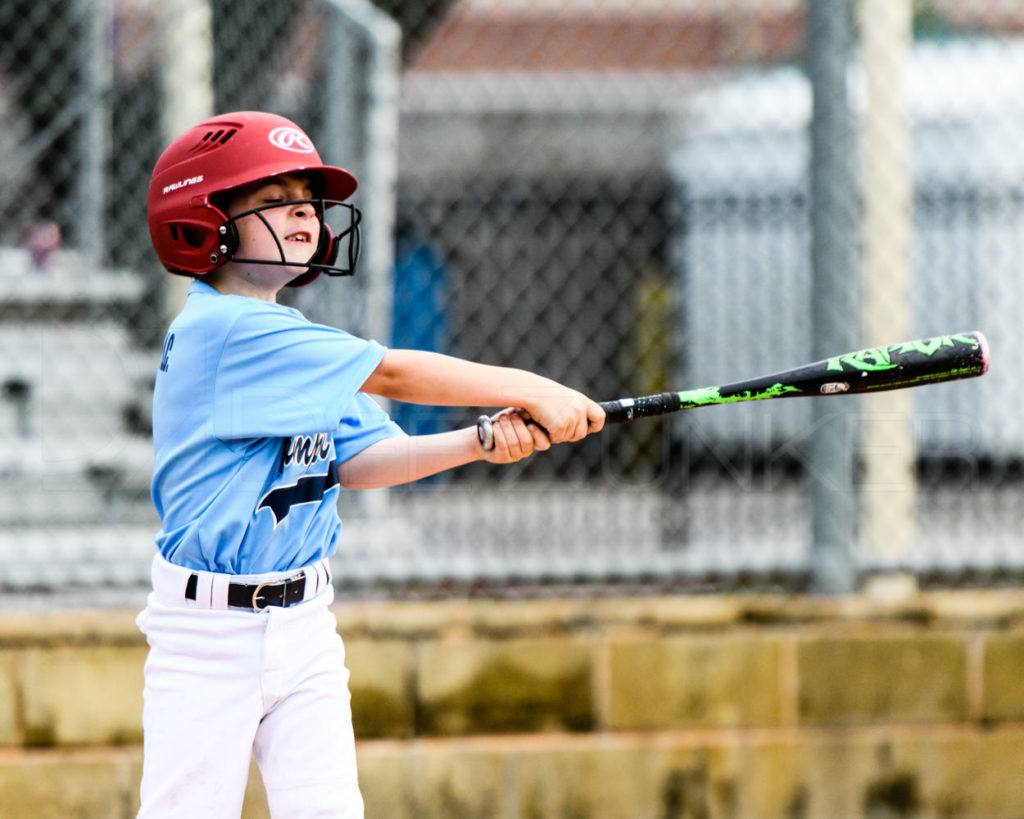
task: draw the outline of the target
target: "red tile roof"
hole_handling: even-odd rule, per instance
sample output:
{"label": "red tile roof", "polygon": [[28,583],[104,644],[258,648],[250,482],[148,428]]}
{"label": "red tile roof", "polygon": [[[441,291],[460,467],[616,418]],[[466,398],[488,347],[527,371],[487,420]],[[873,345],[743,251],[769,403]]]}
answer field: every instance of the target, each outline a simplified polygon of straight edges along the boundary
{"label": "red tile roof", "polygon": [[556,12],[522,10],[485,12],[468,7],[456,7],[413,61],[413,70],[666,70],[754,62],[778,62],[799,58],[803,44],[803,15],[799,10],[760,14],[714,11],[673,12],[670,8],[637,14],[627,10]]}

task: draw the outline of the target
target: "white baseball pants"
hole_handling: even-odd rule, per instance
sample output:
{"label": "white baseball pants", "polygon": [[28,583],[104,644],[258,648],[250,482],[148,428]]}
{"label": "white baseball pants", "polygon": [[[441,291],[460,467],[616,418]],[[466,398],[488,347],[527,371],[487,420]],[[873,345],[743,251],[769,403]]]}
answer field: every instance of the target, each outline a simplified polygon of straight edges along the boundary
{"label": "white baseball pants", "polygon": [[[332,611],[333,590],[330,585],[309,600],[288,608],[268,607],[257,612],[223,608],[198,608],[184,600],[184,584],[191,571],[175,567],[158,557],[154,564],[154,589],[137,621],[151,648],[145,666],[144,711],[144,757],[139,818],[223,819],[240,816],[251,758],[256,757],[273,819],[363,819],[363,804],[357,782],[356,759],[344,649]],[[212,580],[200,573],[200,588]]]}

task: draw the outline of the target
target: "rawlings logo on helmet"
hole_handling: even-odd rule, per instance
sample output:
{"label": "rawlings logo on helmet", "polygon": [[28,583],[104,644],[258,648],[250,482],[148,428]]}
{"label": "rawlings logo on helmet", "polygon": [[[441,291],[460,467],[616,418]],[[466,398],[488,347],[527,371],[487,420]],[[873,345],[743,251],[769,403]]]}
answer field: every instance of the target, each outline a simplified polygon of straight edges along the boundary
{"label": "rawlings logo on helmet", "polygon": [[197,184],[204,181],[203,175],[199,175],[177,181],[168,185],[164,186],[162,191],[164,195],[184,187]]}
{"label": "rawlings logo on helmet", "polygon": [[299,153],[313,153],[315,149],[309,137],[297,128],[285,126],[276,128],[269,133],[268,138],[272,145],[282,149]]}

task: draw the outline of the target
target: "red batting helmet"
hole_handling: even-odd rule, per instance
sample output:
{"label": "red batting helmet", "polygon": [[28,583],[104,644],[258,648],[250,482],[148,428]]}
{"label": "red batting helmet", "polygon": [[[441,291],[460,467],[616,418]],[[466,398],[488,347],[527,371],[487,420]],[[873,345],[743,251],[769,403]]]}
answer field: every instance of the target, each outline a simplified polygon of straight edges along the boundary
{"label": "red batting helmet", "polygon": [[[322,217],[319,243],[306,272],[289,283],[289,287],[308,284],[322,272],[332,275],[352,274],[359,248],[359,210],[342,202],[354,193],[358,182],[348,170],[324,164],[308,136],[290,120],[274,114],[244,110],[213,117],[188,130],[167,147],[157,162],[150,181],[147,211],[149,230],[158,258],[169,272],[199,277],[231,260],[239,242],[233,221],[244,214],[231,218],[215,203],[216,195],[256,181],[291,173],[313,173],[322,183],[318,199],[310,200]],[[340,205],[349,210],[348,226],[336,237],[323,219],[324,209]],[[339,246],[347,241],[347,267],[336,266]],[[274,265],[286,265],[283,254],[279,260],[243,260]]]}

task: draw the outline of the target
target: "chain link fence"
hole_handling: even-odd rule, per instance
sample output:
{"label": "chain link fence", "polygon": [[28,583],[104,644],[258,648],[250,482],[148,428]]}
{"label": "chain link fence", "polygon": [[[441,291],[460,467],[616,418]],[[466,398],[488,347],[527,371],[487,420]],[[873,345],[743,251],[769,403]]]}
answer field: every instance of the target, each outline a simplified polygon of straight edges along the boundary
{"label": "chain link fence", "polygon": [[[853,584],[863,573],[904,570],[931,584],[999,583],[1024,571],[1024,422],[1013,364],[1024,294],[1017,268],[1024,249],[1024,12],[1005,0],[819,3],[796,0],[380,0],[375,5],[357,0],[9,0],[0,9],[0,582],[11,590],[143,589],[158,523],[149,500],[149,396],[164,328],[182,293],[151,254],[144,216],[149,171],[170,137],[216,110],[269,109],[307,128],[326,160],[355,171],[368,233],[360,275],[352,281],[322,281],[289,297],[311,317],[382,341],[539,371],[600,399],[725,383],[840,353],[824,340],[849,338],[849,349],[979,328],[989,336],[995,362],[986,378],[885,396],[722,406],[617,428],[505,469],[478,464],[389,492],[343,494],[344,541],[335,572],[345,590],[407,594],[469,589],[498,593],[610,584],[637,589],[814,586],[824,548]],[[411,433],[471,424],[478,412],[392,405],[391,413]],[[821,194],[849,186],[849,250],[823,242]],[[840,430],[842,468],[819,469],[821,430]],[[844,141],[811,139],[829,109]],[[827,165],[820,144],[850,145]],[[848,295],[821,304],[822,281]],[[827,167],[848,167],[852,184],[823,173]],[[822,520],[841,536],[819,543]]]}

